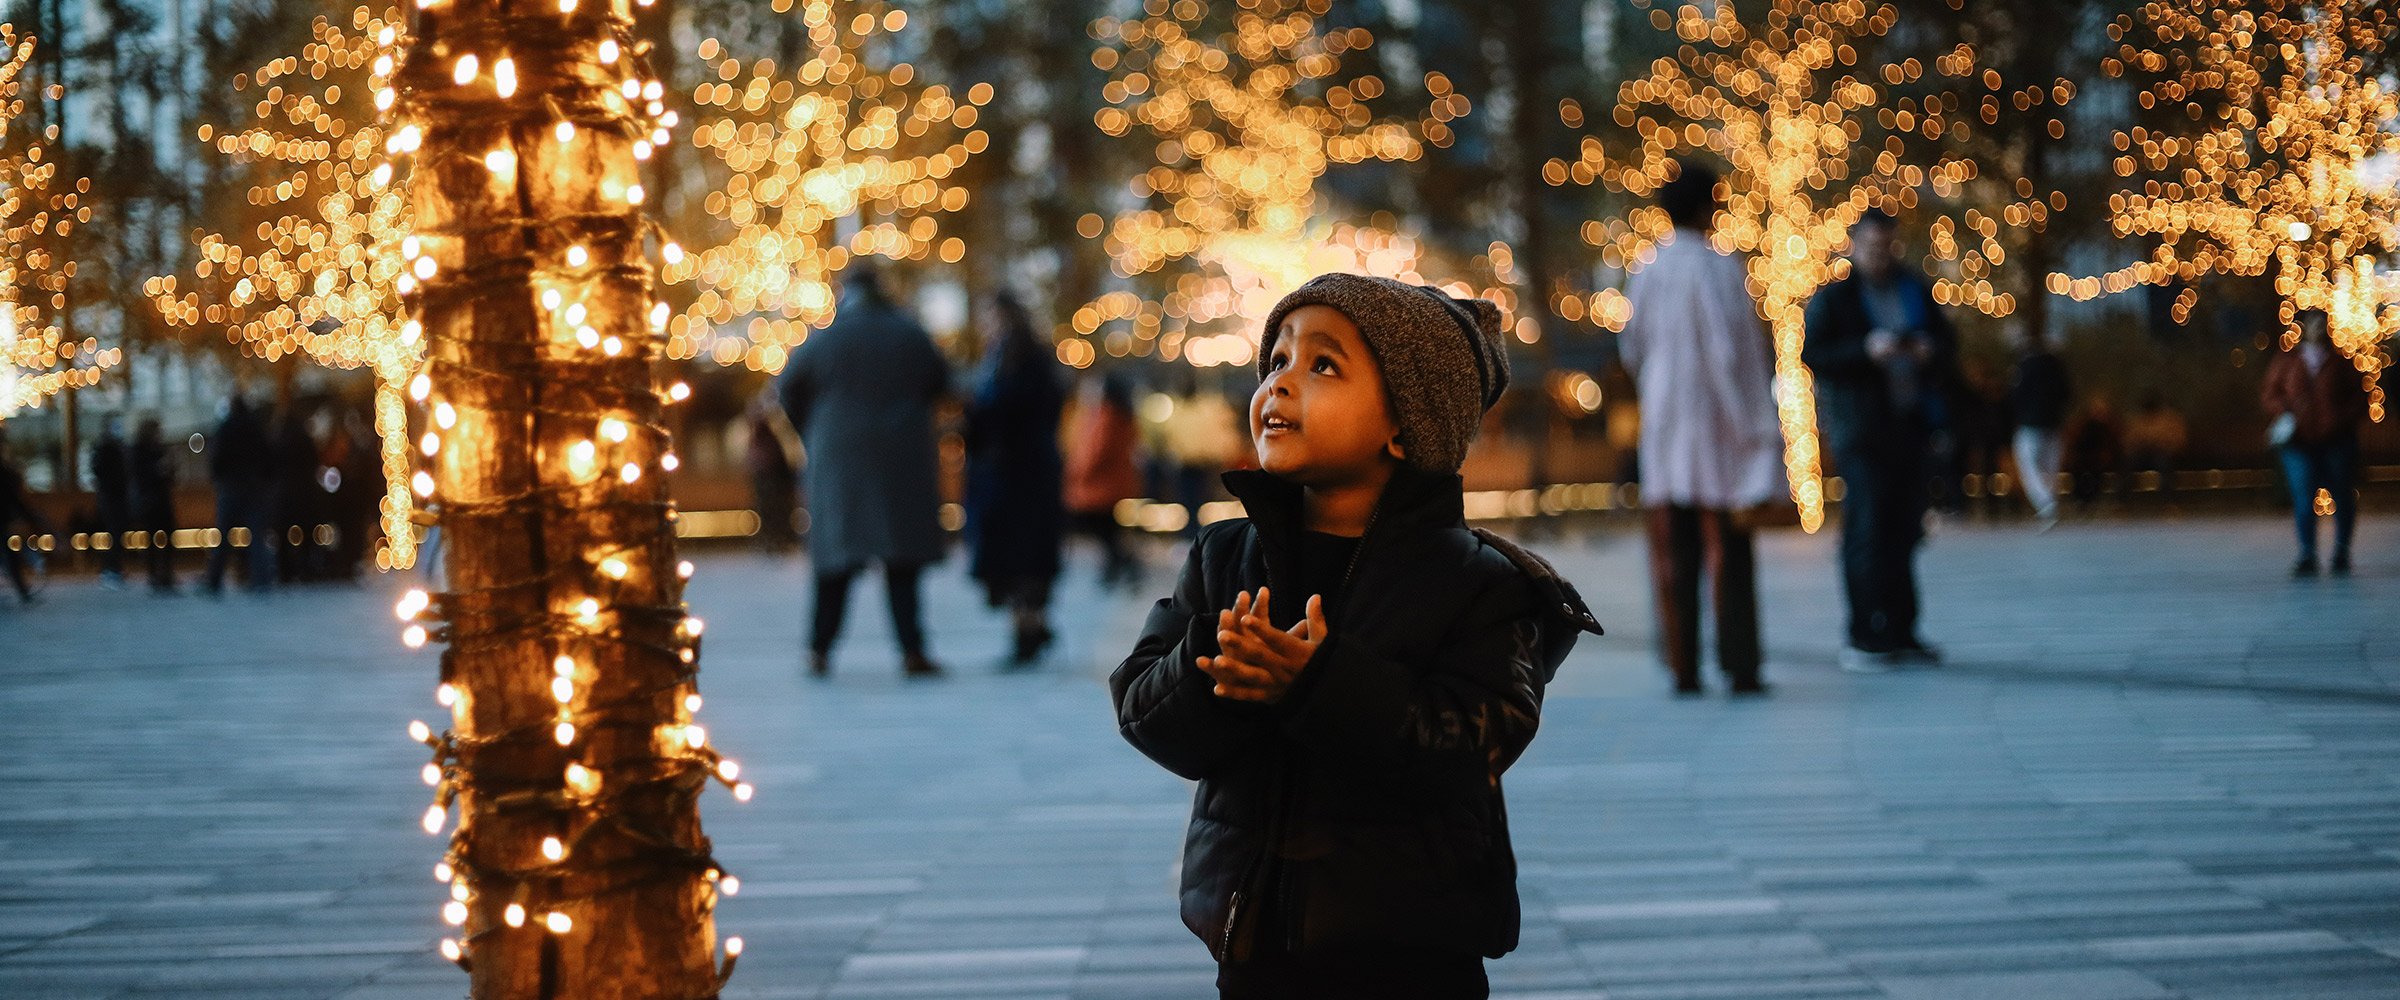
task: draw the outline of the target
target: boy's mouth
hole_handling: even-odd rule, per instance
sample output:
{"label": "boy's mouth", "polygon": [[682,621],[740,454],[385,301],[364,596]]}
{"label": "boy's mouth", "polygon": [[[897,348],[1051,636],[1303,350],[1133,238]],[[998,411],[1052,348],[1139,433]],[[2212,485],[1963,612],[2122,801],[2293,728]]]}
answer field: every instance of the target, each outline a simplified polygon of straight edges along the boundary
{"label": "boy's mouth", "polygon": [[1298,426],[1295,422],[1277,415],[1268,415],[1262,418],[1262,432],[1268,434],[1292,432],[1297,430]]}

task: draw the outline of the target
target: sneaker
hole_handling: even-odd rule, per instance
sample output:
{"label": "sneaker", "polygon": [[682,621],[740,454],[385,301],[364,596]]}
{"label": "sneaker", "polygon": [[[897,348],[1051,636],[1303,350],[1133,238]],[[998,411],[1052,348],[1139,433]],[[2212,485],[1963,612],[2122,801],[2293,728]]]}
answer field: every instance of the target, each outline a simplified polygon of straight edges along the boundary
{"label": "sneaker", "polygon": [[1856,674],[1878,674],[1889,673],[1901,668],[1895,653],[1888,651],[1872,651],[1853,646],[1843,647],[1839,657],[1839,664],[1842,670]]}
{"label": "sneaker", "polygon": [[2310,578],[2318,575],[2318,566],[2314,557],[2303,557],[2297,561],[2290,574],[2295,578]]}
{"label": "sneaker", "polygon": [[903,672],[905,678],[914,680],[923,679],[935,679],[944,676],[944,671],[939,665],[923,654],[909,654],[904,657]]}

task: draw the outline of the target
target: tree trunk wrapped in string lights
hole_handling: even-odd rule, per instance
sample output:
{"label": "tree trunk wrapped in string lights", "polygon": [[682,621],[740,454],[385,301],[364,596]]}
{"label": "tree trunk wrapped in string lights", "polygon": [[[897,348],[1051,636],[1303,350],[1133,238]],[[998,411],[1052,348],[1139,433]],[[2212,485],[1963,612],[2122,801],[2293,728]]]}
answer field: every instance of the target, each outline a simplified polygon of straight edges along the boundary
{"label": "tree trunk wrapped in string lights", "polygon": [[680,1000],[716,997],[741,943],[729,938],[718,962],[711,911],[739,883],[717,867],[700,825],[696,796],[712,777],[750,794],[694,721],[700,623],[680,601],[690,565],[676,561],[666,474],[676,466],[660,411],[689,392],[653,381],[669,307],[656,299],[638,163],[675,122],[645,61],[628,0],[420,0],[399,72],[389,149],[405,166],[414,226],[403,249],[413,286],[405,301],[427,344],[424,368],[409,384],[424,430],[412,485],[443,533],[444,593],[412,592],[398,608],[408,642],[446,641],[438,699],[453,711],[451,732],[411,727],[435,752],[425,776],[438,792],[423,825],[438,833],[458,810],[449,852],[435,874],[451,887],[443,952],[470,970],[473,997]]}

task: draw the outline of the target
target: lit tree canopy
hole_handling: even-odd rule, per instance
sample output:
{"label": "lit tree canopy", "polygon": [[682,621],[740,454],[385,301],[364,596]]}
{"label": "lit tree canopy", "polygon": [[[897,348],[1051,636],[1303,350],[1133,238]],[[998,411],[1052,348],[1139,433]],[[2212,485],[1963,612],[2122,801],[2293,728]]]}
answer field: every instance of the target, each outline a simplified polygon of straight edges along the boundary
{"label": "lit tree canopy", "polygon": [[0,146],[0,420],[59,391],[96,384],[101,370],[120,360],[118,348],[101,349],[96,340],[68,341],[55,318],[67,309],[67,282],[75,267],[62,253],[68,233],[91,218],[91,208],[82,198],[90,183],[78,177],[71,185],[60,180],[58,161],[45,144],[56,142],[56,127],[39,128],[28,121],[25,72],[36,50],[33,37],[18,34],[12,25],[0,24],[0,136],[6,142]]}
{"label": "lit tree canopy", "polygon": [[[663,277],[669,282],[695,282],[699,293],[670,332],[670,357],[709,356],[757,370],[778,371],[788,351],[833,316],[835,275],[853,258],[868,256],[956,263],[966,252],[961,238],[941,236],[940,217],[966,206],[968,190],[947,180],[989,141],[975,125],[993,90],[979,83],[960,96],[944,86],[915,86],[916,68],[903,60],[879,69],[863,54],[906,27],[906,12],[885,5],[844,0],[803,0],[795,17],[806,57],[788,69],[767,58],[746,65],[716,38],[703,41],[698,52],[708,78],[692,95],[707,121],[693,130],[692,143],[716,160],[724,181],[706,194],[701,206],[724,233],[693,255],[671,250]],[[745,315],[751,318],[739,329],[722,329]]]}
{"label": "lit tree canopy", "polygon": [[[1806,526],[1813,530],[1823,518],[1812,382],[1800,359],[1806,303],[1819,287],[1844,273],[1848,229],[1870,208],[1916,205],[1920,186],[1949,195],[1979,173],[1973,160],[1945,158],[1926,168],[1907,156],[1911,134],[1938,141],[1964,127],[1940,95],[1892,99],[1888,89],[1921,82],[1926,66],[1914,59],[1881,67],[1881,84],[1857,70],[1861,47],[1891,31],[1897,17],[1894,6],[1847,1],[1777,0],[1759,17],[1746,21],[1732,3],[1652,11],[1653,25],[1673,30],[1683,44],[1677,57],[1656,59],[1647,76],[1624,83],[1611,117],[1640,143],[1629,155],[1614,155],[1598,137],[1586,137],[1577,161],[1552,161],[1544,172],[1551,183],[1595,184],[1646,198],[1677,172],[1677,158],[1699,154],[1725,162],[1728,199],[1713,236],[1720,249],[1744,254],[1775,342],[1787,471]],[[1657,206],[1642,206],[1623,220],[1587,222],[1584,235],[1610,266],[1639,267],[1672,224]],[[1988,246],[1970,258],[1962,273],[1937,278],[1937,296],[2001,309],[2007,304],[1992,293],[1984,269],[2004,255]],[[1565,298],[1556,307],[1570,321],[1587,312],[1604,326],[1620,329],[1629,314],[1622,294],[1609,288],[1581,302]],[[1943,77],[1966,77],[1973,67],[1972,51],[1963,46],[1933,66]],[[1936,226],[1934,251],[1960,255],[1956,230]],[[1978,216],[1974,234],[1988,241],[1998,222]],[[1569,125],[1583,125],[1583,109],[1571,103],[1561,109]]]}
{"label": "lit tree canopy", "polygon": [[[2146,259],[2097,277],[2051,276],[2050,290],[2083,300],[2144,285],[2188,282],[2210,275],[2272,275],[2286,325],[2300,308],[2327,309],[2336,343],[2370,376],[2389,361],[2378,346],[2400,323],[2400,307],[2379,302],[2377,273],[2400,246],[2400,190],[2390,178],[2370,180],[2369,160],[2400,156],[2400,98],[2372,69],[2400,30],[2400,15],[2387,0],[2184,0],[2145,4],[2139,18],[2120,16],[2109,31],[2120,47],[2102,69],[2148,80],[2136,97],[2141,108],[2159,116],[2162,127],[2137,126],[2115,135],[2116,173],[2141,183],[2110,198],[2117,234],[2157,240]],[[2196,304],[2197,289],[2185,287],[2174,304],[2179,320]]]}
{"label": "lit tree canopy", "polygon": [[1090,365],[1099,351],[1086,338],[1122,322],[1106,339],[1111,354],[1148,353],[1205,364],[1246,362],[1246,350],[1228,341],[1197,351],[1184,351],[1185,341],[1208,336],[1249,338],[1255,331],[1221,331],[1226,322],[1265,313],[1275,298],[1317,272],[1336,269],[1409,277],[1417,265],[1415,241],[1378,227],[1341,224],[1321,216],[1315,183],[1332,165],[1418,159],[1425,144],[1450,142],[1446,122],[1467,114],[1470,102],[1439,74],[1427,75],[1432,108],[1417,122],[1378,117],[1368,107],[1387,87],[1377,76],[1340,80],[1342,55],[1373,43],[1364,28],[1325,30],[1326,0],[1244,0],[1230,14],[1194,0],[1148,0],[1141,18],[1097,21],[1095,64],[1112,74],[1094,121],[1112,137],[1141,132],[1155,138],[1155,166],[1133,178],[1129,190],[1142,204],[1107,221],[1094,214],[1081,220],[1082,236],[1100,238],[1122,277],[1177,275],[1156,299],[1131,292],[1111,292],[1077,310],[1059,356],[1069,364]]}
{"label": "lit tree canopy", "polygon": [[211,215],[221,231],[195,230],[199,258],[187,283],[172,274],[152,279],[144,288],[171,326],[220,330],[245,353],[273,360],[297,353],[332,367],[370,369],[377,381],[376,427],[383,443],[385,533],[391,565],[408,566],[413,560],[412,502],[405,487],[408,441],[399,388],[414,374],[423,350],[420,335],[400,316],[400,299],[420,278],[407,271],[405,176],[397,176],[381,114],[389,108],[403,14],[399,9],[358,6],[345,25],[319,17],[301,54],[278,57],[235,79],[235,89],[259,94],[246,127],[201,125],[197,136],[230,161],[245,205],[224,205]]}

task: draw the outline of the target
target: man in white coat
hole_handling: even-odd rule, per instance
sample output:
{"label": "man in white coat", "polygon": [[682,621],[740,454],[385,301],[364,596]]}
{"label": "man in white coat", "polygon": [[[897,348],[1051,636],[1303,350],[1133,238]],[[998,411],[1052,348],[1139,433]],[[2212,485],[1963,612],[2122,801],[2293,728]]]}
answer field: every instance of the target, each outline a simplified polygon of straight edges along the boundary
{"label": "man in white coat", "polygon": [[1709,227],[1722,201],[1715,173],[1688,160],[1657,195],[1675,227],[1627,284],[1630,318],[1620,340],[1621,356],[1641,399],[1640,484],[1646,509],[1661,651],[1679,695],[1699,695],[1699,582],[1705,568],[1714,596],[1718,664],[1735,695],[1762,694],[1760,642],[1750,513],[1789,496],[1773,389],[1773,348],[1747,285],[1744,263],[1710,246]]}

